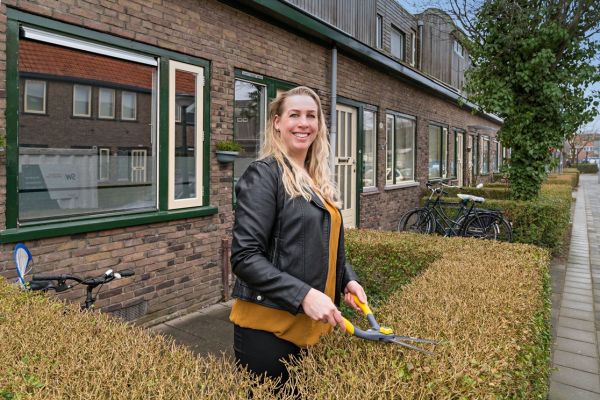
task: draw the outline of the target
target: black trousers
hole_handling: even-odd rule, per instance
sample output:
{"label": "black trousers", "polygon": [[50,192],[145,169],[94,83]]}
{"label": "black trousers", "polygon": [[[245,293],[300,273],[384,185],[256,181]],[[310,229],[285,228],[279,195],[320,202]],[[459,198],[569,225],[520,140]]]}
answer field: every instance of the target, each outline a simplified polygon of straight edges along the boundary
{"label": "black trousers", "polygon": [[281,378],[281,385],[288,380],[289,376],[287,369],[280,359],[288,359],[292,356],[299,356],[301,348],[288,341],[279,338],[272,333],[264,331],[240,327],[234,324],[234,349],[236,361],[242,366],[247,366],[249,370],[258,375],[266,374],[269,378]]}

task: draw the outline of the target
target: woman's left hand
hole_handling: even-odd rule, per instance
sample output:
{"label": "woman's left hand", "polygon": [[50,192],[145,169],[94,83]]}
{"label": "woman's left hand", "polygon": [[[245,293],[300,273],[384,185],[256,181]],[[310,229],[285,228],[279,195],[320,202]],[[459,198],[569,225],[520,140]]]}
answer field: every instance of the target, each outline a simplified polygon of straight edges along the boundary
{"label": "woman's left hand", "polygon": [[356,295],[361,302],[368,305],[366,294],[362,286],[356,281],[353,280],[349,282],[344,290],[345,295],[344,296],[344,302],[353,308],[355,311],[360,312],[361,310],[355,302],[353,296]]}

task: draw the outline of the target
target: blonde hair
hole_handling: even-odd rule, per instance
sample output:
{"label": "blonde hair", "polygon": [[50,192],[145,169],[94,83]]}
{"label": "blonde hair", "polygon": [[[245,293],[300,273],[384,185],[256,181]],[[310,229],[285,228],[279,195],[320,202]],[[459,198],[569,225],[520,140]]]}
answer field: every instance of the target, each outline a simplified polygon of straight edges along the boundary
{"label": "blonde hair", "polygon": [[[293,198],[301,196],[308,201],[312,200],[311,188],[316,189],[323,198],[340,208],[339,194],[335,182],[332,182],[329,163],[330,147],[328,136],[328,131],[326,126],[319,96],[311,88],[300,86],[280,94],[270,105],[264,143],[260,154],[260,158],[272,156],[276,159],[282,171],[284,189],[289,196]],[[305,163],[306,170],[287,160],[286,150],[280,134],[275,127],[275,117],[283,115],[285,102],[291,96],[309,96],[314,100],[317,106],[318,129],[317,136],[308,151]]]}

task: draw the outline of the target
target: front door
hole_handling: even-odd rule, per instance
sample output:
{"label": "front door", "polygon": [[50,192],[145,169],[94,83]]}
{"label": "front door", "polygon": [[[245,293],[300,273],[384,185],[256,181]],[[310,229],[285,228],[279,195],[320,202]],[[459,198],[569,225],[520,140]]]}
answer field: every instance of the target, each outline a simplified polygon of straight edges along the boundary
{"label": "front door", "polygon": [[464,136],[461,132],[457,132],[456,141],[457,139],[456,146],[456,163],[457,183],[459,187],[464,185],[463,179],[464,173],[463,168]]}
{"label": "front door", "polygon": [[337,141],[335,155],[335,175],[337,184],[340,191],[342,206],[341,210],[345,227],[356,227],[356,159],[357,125],[357,109],[355,108],[342,105],[337,105],[336,109],[337,115]]}

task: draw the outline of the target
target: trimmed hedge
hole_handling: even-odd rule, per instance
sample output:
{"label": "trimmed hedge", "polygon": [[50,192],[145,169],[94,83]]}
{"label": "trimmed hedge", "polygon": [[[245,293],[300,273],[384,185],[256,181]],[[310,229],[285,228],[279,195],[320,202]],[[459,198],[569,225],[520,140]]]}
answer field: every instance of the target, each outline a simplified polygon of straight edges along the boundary
{"label": "trimmed hedge", "polygon": [[559,184],[570,185],[570,187],[574,189],[578,186],[579,178],[579,172],[569,172],[558,175],[556,174],[552,174],[547,177],[546,184]]}
{"label": "trimmed hedge", "polygon": [[[464,398],[545,399],[547,394],[550,351],[548,253],[537,247],[461,238],[447,238],[376,231],[351,231],[347,233],[350,259],[355,260],[360,274],[376,271],[370,265],[387,265],[381,279],[410,273],[414,280],[399,289],[393,285],[382,291],[388,298],[375,313],[380,323],[394,328],[397,333],[442,340],[443,344],[428,348],[435,351],[435,356],[428,356],[391,344],[368,342],[336,332],[328,336],[291,367],[291,380],[278,397],[285,400],[301,398],[385,398],[460,399]],[[237,371],[230,360],[220,357],[194,357],[191,352],[162,337],[98,314],[79,312],[75,306],[67,306],[39,293],[24,292],[0,280],[0,398],[39,399],[59,399],[82,398],[173,399],[274,398],[271,380],[261,383],[242,371]],[[387,262],[401,262],[396,273]],[[355,317],[354,321],[364,328],[367,320]]]}
{"label": "trimmed hedge", "polygon": [[577,165],[577,170],[581,173],[598,173],[598,166],[597,164],[587,163],[582,163]]}

